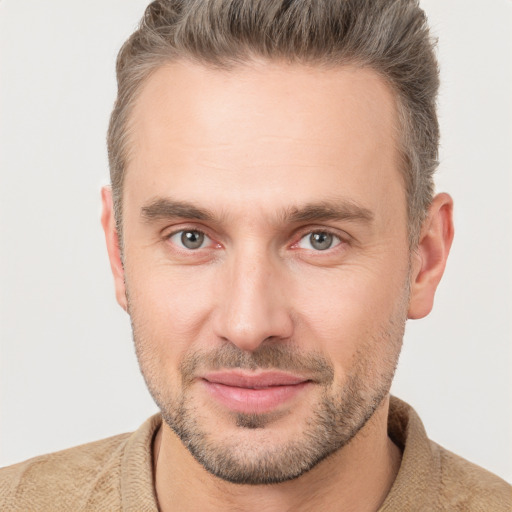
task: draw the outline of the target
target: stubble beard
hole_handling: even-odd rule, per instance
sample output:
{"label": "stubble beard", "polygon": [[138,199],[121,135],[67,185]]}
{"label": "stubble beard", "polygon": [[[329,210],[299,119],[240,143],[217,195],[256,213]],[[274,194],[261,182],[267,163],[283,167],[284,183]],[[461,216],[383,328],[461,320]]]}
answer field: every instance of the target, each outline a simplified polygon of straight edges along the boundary
{"label": "stubble beard", "polygon": [[[406,309],[404,305],[409,300],[404,300],[379,334],[369,337],[359,348],[355,356],[355,362],[343,385],[334,385],[334,369],[332,363],[321,354],[301,354],[293,344],[270,340],[263,343],[255,352],[247,353],[228,343],[209,353],[198,352],[187,354],[180,365],[181,389],[179,395],[173,395],[165,378],[158,369],[158,359],[152,354],[150,340],[139,331],[132,315],[132,329],[139,364],[150,393],[161,411],[163,420],[175,433],[194,458],[210,473],[226,481],[237,484],[264,485],[283,482],[297,478],[310,470],[323,460],[348,444],[366,424],[388,395],[399,358],[406,321]],[[272,442],[271,425],[280,418],[275,414],[233,414],[234,425],[245,435],[231,435],[219,441],[218,432],[214,433],[204,427],[203,413],[192,400],[190,391],[198,366],[211,370],[233,368],[249,370],[268,369],[300,372],[306,370],[315,376],[316,385],[321,387],[321,397],[313,407],[300,436],[278,443]],[[247,434],[257,429],[255,440],[252,444]]]}

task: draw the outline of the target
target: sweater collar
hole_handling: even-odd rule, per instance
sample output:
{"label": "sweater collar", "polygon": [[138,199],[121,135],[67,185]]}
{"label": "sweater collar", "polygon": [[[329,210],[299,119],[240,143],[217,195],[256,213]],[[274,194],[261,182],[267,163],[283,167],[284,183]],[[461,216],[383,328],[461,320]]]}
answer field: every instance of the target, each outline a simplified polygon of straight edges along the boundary
{"label": "sweater collar", "polygon": [[[400,469],[389,493],[378,512],[390,512],[398,510],[436,510],[435,499],[439,496],[440,480],[440,457],[433,444],[428,439],[423,425],[419,417],[412,407],[395,397],[391,397],[388,421],[388,435],[403,453]],[[161,414],[156,414],[150,418],[135,432],[129,438],[125,448],[121,464],[121,491],[123,512],[158,511],[157,499],[155,494],[152,449],[153,440],[162,422]]]}

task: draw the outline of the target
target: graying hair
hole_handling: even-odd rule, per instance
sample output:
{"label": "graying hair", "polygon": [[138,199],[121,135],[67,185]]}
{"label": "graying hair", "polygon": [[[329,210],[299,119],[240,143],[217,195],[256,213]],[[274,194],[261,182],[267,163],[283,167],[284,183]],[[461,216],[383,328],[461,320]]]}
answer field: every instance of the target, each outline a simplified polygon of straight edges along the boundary
{"label": "graying hair", "polygon": [[155,0],[147,7],[139,26],[121,48],[117,61],[118,94],[111,117],[108,133],[108,151],[116,221],[120,234],[122,223],[122,193],[124,177],[130,157],[130,114],[143,84],[153,72],[167,62],[186,59],[208,66],[230,69],[257,58],[317,66],[341,66],[351,63],[371,68],[383,77],[396,94],[400,134],[399,139],[408,210],[410,243],[414,246],[434,193],[433,176],[438,163],[439,128],[436,111],[436,101],[439,84],[438,66],[435,54],[435,41],[431,38],[425,14],[420,8],[417,0]]}

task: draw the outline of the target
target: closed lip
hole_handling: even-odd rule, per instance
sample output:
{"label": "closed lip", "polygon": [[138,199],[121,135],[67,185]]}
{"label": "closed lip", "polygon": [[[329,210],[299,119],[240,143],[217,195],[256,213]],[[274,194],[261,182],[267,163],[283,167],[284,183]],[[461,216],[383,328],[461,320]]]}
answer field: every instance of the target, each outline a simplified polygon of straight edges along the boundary
{"label": "closed lip", "polygon": [[240,413],[255,414],[262,414],[274,411],[290,403],[312,384],[311,380],[303,377],[280,371],[271,371],[249,372],[241,370],[226,370],[208,373],[202,376],[201,380],[204,384],[207,391],[214,400],[231,411]]}
{"label": "closed lip", "polygon": [[226,386],[251,389],[262,389],[279,386],[293,386],[310,381],[310,379],[284,372],[274,371],[269,371],[256,373],[252,373],[241,371],[223,371],[207,373],[201,377],[211,384],[220,384]]}

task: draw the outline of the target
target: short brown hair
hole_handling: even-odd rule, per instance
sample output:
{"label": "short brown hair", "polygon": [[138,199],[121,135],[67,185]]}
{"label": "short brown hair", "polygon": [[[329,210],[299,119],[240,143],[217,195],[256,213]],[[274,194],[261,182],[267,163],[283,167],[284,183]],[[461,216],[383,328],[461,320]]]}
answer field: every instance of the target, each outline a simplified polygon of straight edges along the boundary
{"label": "short brown hair", "polygon": [[112,113],[108,133],[108,151],[116,220],[120,232],[122,212],[122,191],[125,171],[129,160],[129,128],[130,114],[143,84],[152,73],[166,62],[185,58],[205,65],[228,69],[257,57],[318,66],[340,66],[350,63],[370,67],[381,75],[396,93],[400,127],[400,146],[407,200],[411,243],[415,243],[433,195],[433,175],[437,165],[439,137],[436,104],[439,82],[437,62],[425,15],[416,0],[155,0],[147,8],[138,28],[121,48],[117,61],[118,96]]}

